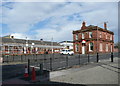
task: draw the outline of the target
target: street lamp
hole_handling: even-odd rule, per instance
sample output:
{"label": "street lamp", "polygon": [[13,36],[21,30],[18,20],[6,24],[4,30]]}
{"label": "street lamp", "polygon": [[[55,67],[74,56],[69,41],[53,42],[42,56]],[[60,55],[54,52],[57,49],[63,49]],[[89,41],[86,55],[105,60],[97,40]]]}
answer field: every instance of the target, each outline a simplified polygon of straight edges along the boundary
{"label": "street lamp", "polygon": [[27,55],[28,47],[28,41],[26,36],[26,53]]}
{"label": "street lamp", "polygon": [[31,46],[34,51],[34,47],[35,43],[32,43],[32,46]]}
{"label": "street lamp", "polygon": [[51,42],[52,50],[52,55],[53,53],[53,38],[52,36]]}

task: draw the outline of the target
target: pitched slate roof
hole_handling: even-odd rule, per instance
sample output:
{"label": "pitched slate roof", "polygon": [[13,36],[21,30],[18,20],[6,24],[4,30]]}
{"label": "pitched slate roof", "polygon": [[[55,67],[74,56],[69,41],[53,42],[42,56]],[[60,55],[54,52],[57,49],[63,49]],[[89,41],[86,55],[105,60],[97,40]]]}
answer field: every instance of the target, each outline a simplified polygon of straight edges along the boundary
{"label": "pitched slate roof", "polygon": [[103,31],[103,32],[107,32],[111,34],[115,34],[113,32],[99,27],[92,25],[90,25],[85,28],[87,29],[82,29],[74,31],[73,30],[73,34],[76,33],[89,31],[94,30],[98,30],[96,29]]}
{"label": "pitched slate roof", "polygon": [[55,42],[46,41],[34,40],[30,40],[20,39],[10,38],[0,37],[0,39],[2,42],[3,43],[15,43],[26,44],[26,40],[28,44],[30,44],[34,43],[40,45],[51,45],[53,43],[54,46],[59,46],[59,43]]}
{"label": "pitched slate roof", "polygon": [[73,41],[62,41],[58,43],[64,43],[65,42],[69,43],[73,43]]}

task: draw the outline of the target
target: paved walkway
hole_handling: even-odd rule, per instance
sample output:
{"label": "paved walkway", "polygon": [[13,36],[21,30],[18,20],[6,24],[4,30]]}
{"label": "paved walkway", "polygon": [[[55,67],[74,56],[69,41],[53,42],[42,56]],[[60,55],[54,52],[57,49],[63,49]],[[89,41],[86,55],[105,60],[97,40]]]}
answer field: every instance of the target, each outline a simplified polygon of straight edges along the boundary
{"label": "paved walkway", "polygon": [[111,63],[113,62],[108,62],[111,60],[107,61],[109,60],[100,61],[99,63],[94,63],[78,68],[74,68],[66,70],[56,71],[51,73],[51,79],[49,80],[56,82],[70,83],[73,84],[118,84],[118,74],[120,74],[120,71],[117,70],[120,69],[119,67],[118,69],[118,59],[116,58],[115,62]]}

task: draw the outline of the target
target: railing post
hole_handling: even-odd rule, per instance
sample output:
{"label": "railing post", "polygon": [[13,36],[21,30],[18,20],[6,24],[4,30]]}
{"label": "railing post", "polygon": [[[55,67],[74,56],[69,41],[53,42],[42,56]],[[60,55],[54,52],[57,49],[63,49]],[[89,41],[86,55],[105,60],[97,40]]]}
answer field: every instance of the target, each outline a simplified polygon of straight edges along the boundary
{"label": "railing post", "polygon": [[37,53],[36,55],[36,61],[37,59]]}
{"label": "railing post", "polygon": [[99,62],[99,56],[97,52],[97,62]]}
{"label": "railing post", "polygon": [[44,53],[44,62],[43,60],[44,63],[42,64],[45,64],[45,59],[46,57]]}
{"label": "railing post", "polygon": [[23,61],[22,56],[21,54],[21,63]]}
{"label": "railing post", "polygon": [[88,55],[88,64],[90,62],[89,53]]}
{"label": "railing post", "polygon": [[30,74],[30,59],[28,59],[28,74]]}
{"label": "railing post", "polygon": [[42,78],[43,74],[42,76],[43,73],[43,63],[40,63],[40,73],[39,71],[40,75],[40,81],[43,77]]}
{"label": "railing post", "polygon": [[52,72],[52,57],[50,57],[50,69]]}
{"label": "railing post", "polygon": [[80,53],[79,55],[79,66],[80,64]]}
{"label": "railing post", "polygon": [[66,55],[66,69],[68,66],[68,55]]}
{"label": "railing post", "polygon": [[8,54],[7,57],[7,64],[9,62],[8,59]]}
{"label": "railing post", "polygon": [[111,62],[113,62],[113,52],[111,52]]}
{"label": "railing post", "polygon": [[40,74],[44,73],[43,72],[43,64],[40,64]]}
{"label": "railing post", "polygon": [[26,54],[24,54],[25,58],[25,62],[26,60]]}
{"label": "railing post", "polygon": [[13,63],[14,61],[14,54],[13,56]]}

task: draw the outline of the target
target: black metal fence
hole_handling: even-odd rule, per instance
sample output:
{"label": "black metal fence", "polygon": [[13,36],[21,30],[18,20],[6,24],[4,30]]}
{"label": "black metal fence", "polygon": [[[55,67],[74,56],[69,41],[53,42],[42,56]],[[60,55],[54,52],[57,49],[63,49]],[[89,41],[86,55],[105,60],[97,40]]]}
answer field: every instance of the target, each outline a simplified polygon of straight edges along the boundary
{"label": "black metal fence", "polygon": [[[52,58],[53,61],[56,60],[62,61],[60,60],[64,61],[63,60],[65,61],[67,58],[67,56],[70,62],[72,58],[73,60],[73,58],[77,60],[79,60],[79,64],[80,63],[80,59],[78,58],[83,58],[83,62],[84,60],[87,61],[84,59],[88,59],[88,62],[92,60],[94,62],[96,62],[96,59],[95,59],[97,56],[97,54],[89,54],[91,55],[85,54],[86,55],[78,54],[80,55],[74,54],[73,56],[69,56],[57,54],[34,54],[30,55],[13,55],[15,56],[11,55],[6,55],[2,56],[3,58],[3,62],[27,62],[28,60],[29,59],[33,59],[31,60],[35,59],[33,60],[38,59],[44,59],[46,61],[45,59],[47,59],[48,62],[48,58],[50,61]],[[98,55],[98,59],[107,59],[111,57],[112,53],[106,53],[102,54],[104,53],[99,53]],[[113,57],[118,57],[118,52],[114,53],[113,52]],[[63,63],[64,65],[64,62]]]}
{"label": "black metal fence", "polygon": [[55,71],[53,70],[58,70],[62,69],[69,68],[75,65],[82,65],[86,64],[90,62],[99,62],[101,60],[105,59],[109,59],[109,61],[113,62],[113,58],[116,57],[118,57],[118,53],[113,53],[115,54],[111,53],[105,53],[103,54],[86,54],[84,55],[80,54],[76,54],[72,56],[68,55],[53,54],[49,55],[44,55],[44,58],[30,59],[29,62],[30,60],[29,65],[32,66],[39,67],[40,64],[42,64],[44,69],[46,70]]}

